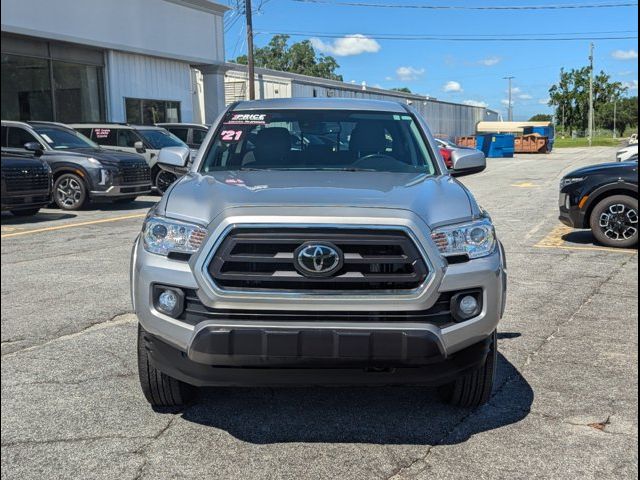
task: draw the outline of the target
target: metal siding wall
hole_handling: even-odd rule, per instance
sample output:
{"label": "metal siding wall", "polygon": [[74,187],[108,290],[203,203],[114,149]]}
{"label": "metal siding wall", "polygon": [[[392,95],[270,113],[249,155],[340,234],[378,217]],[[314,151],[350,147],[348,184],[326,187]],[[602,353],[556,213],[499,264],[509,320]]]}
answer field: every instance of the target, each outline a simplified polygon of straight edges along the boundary
{"label": "metal siding wall", "polygon": [[149,99],[179,101],[181,109],[181,119],[184,123],[193,121],[193,105],[190,70],[190,64],[177,61],[113,51],[109,51],[107,56],[108,60],[107,64],[109,113],[110,121],[122,122],[126,121],[124,101],[126,97]]}

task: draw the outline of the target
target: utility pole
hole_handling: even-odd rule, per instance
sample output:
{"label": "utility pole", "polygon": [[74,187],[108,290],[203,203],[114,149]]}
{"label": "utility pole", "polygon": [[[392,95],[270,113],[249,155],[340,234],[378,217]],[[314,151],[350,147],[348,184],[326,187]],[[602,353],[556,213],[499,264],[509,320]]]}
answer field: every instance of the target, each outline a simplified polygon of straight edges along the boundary
{"label": "utility pole", "polygon": [[613,137],[614,139],[617,138],[616,124],[617,118],[617,98],[614,98],[614,104],[613,123]]}
{"label": "utility pole", "polygon": [[253,40],[252,17],[252,9],[251,0],[245,0],[246,29],[247,37],[247,43],[248,53],[247,52],[248,67],[249,100],[255,100],[255,94],[254,51]]}
{"label": "utility pole", "polygon": [[565,129],[565,106],[563,102],[562,107],[562,131],[563,136],[566,136]]}
{"label": "utility pole", "polygon": [[516,77],[512,76],[502,78],[508,80],[508,121],[513,121],[513,114],[512,93],[512,80]]}
{"label": "utility pole", "polygon": [[594,69],[593,65],[594,55],[594,44],[590,42],[590,53],[589,57],[590,65],[589,90],[589,103],[588,134],[588,140],[589,146],[592,146],[593,138],[594,123],[593,86],[593,79]]}

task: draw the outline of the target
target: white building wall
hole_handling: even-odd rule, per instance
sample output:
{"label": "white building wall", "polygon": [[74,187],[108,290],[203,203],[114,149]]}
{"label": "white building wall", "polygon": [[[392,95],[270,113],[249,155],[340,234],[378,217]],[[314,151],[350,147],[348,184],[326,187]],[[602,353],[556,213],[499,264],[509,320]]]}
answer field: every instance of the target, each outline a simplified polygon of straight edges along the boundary
{"label": "white building wall", "polygon": [[193,122],[193,106],[191,68],[188,63],[160,58],[114,51],[107,51],[107,117],[109,121],[118,122],[126,122],[125,98],[135,98],[180,101],[181,117],[183,122]]}
{"label": "white building wall", "polygon": [[224,61],[223,15],[227,7],[205,0],[1,0],[1,17],[2,31],[105,48],[177,59],[194,63],[215,63]]}

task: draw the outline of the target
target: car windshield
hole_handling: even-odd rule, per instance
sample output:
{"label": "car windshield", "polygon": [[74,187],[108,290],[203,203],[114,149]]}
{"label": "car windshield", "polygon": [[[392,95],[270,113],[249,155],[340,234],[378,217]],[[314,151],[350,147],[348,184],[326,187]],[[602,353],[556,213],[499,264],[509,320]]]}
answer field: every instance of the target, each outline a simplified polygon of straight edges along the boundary
{"label": "car windshield", "polygon": [[364,112],[337,110],[278,110],[274,111],[235,111],[227,114],[217,132],[214,141],[205,156],[200,169],[203,173],[224,170],[333,170],[423,173],[432,174],[436,172],[435,164],[417,125],[412,115],[383,112]]}
{"label": "car windshield", "polygon": [[101,147],[83,135],[74,130],[56,126],[33,126],[34,130],[44,139],[51,148],[58,150],[88,148],[97,149]]}
{"label": "car windshield", "polygon": [[137,131],[151,147],[153,149],[159,149],[167,147],[186,147],[186,144],[177,137],[166,130],[162,129],[141,129]]}

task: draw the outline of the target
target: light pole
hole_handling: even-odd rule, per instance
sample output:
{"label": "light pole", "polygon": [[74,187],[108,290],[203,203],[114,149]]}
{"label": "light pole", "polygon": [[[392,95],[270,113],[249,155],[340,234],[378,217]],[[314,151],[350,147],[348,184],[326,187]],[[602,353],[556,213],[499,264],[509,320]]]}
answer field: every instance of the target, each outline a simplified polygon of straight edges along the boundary
{"label": "light pole", "polygon": [[616,122],[617,120],[617,98],[614,98],[614,104],[613,123],[613,137],[614,139],[617,138]]}
{"label": "light pole", "polygon": [[513,114],[512,93],[512,80],[516,77],[512,76],[507,76],[502,78],[508,80],[508,121],[513,121]]}
{"label": "light pole", "polygon": [[593,41],[589,45],[589,101],[589,146],[593,145]]}

